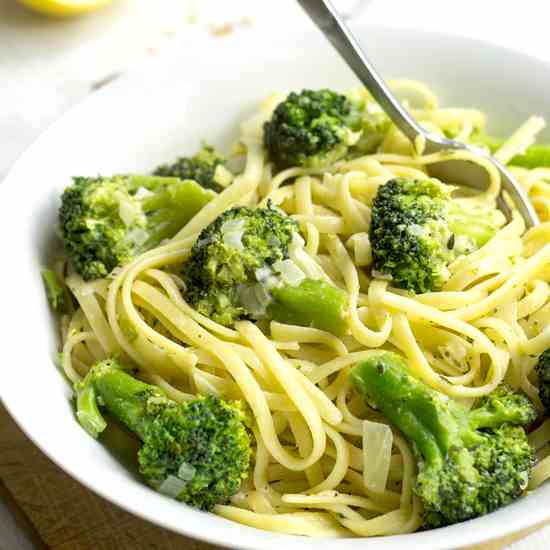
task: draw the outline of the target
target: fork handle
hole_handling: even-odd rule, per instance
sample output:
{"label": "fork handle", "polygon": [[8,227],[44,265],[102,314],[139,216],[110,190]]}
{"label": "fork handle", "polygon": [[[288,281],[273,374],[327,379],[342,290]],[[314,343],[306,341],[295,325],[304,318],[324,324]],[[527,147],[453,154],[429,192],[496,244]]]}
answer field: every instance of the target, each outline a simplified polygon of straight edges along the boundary
{"label": "fork handle", "polygon": [[413,144],[419,135],[426,135],[424,131],[394,96],[368,59],[351,33],[329,0],[298,0],[298,2],[311,19],[335,48],[385,112],[389,117]]}

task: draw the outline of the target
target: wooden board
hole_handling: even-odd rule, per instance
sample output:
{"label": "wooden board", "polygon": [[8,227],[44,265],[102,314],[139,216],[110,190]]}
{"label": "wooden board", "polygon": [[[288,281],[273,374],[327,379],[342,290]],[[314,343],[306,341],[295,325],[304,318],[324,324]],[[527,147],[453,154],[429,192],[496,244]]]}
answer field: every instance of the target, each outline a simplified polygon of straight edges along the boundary
{"label": "wooden board", "polygon": [[[131,515],[90,492],[56,466],[30,442],[0,405],[0,478],[7,492],[4,498],[17,516],[18,522],[34,542],[36,547],[56,550],[215,550],[214,546],[189,539],[164,530]],[[495,542],[473,547],[467,550],[501,550],[509,543],[524,536],[532,530]],[[0,499],[3,490],[0,486]]]}

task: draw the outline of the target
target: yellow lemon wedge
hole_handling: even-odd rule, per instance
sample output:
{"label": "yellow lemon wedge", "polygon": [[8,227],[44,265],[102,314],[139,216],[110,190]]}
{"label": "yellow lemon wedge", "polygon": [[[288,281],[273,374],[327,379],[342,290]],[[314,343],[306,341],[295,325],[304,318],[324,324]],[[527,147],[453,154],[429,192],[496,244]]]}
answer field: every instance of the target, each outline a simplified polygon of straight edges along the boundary
{"label": "yellow lemon wedge", "polygon": [[20,3],[31,9],[44,14],[63,17],[77,15],[93,11],[111,2],[113,0],[19,0]]}

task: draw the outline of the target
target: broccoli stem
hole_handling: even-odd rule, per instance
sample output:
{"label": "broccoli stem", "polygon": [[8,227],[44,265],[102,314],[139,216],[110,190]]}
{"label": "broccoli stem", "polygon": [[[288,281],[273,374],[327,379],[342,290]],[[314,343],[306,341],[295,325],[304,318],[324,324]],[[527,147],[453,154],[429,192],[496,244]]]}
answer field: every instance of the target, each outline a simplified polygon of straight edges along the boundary
{"label": "broccoli stem", "polygon": [[456,420],[440,401],[436,393],[407,374],[407,365],[397,354],[382,352],[381,354],[355,367],[351,374],[353,383],[360,394],[368,402],[373,402],[369,396],[376,396],[374,405],[383,412],[391,423],[403,432],[408,439],[414,441],[422,456],[431,464],[443,464],[444,457],[456,438],[455,430]]}
{"label": "broccoli stem", "polygon": [[155,176],[131,176],[131,186],[135,189],[143,188],[151,190],[153,194],[145,196],[141,201],[143,211],[147,217],[147,230],[148,238],[142,246],[142,250],[148,250],[158,245],[165,239],[170,238],[180,229],[207,203],[213,198],[214,192],[205,189],[192,180],[179,181],[178,178]]}
{"label": "broccoli stem", "polygon": [[537,412],[526,396],[502,385],[480,400],[479,407],[470,411],[442,394],[430,388],[410,374],[403,358],[391,352],[380,352],[354,368],[351,373],[352,382],[365,401],[381,411],[393,425],[400,429],[413,447],[418,462],[418,472],[414,489],[424,505],[424,525],[437,526],[455,523],[487,513],[511,502],[521,494],[526,486],[532,463],[532,452],[524,428],[536,418]]}
{"label": "broccoli stem", "polygon": [[76,392],[76,415],[78,420],[81,425],[92,437],[97,438],[99,434],[105,430],[107,425],[98,407],[97,400],[97,393],[93,383],[87,378],[75,386]]}
{"label": "broccoli stem", "polygon": [[[522,154],[517,155],[507,164],[531,169],[541,167],[550,167],[550,144],[536,144],[531,146]],[[474,144],[478,145],[482,145],[488,148],[492,154],[495,152],[505,143],[504,139],[494,137],[483,134],[475,135]]]}
{"label": "broccoli stem", "polygon": [[150,418],[146,415],[148,399],[156,395],[160,398],[165,398],[156,387],[149,385],[134,378],[108,361],[104,361],[90,372],[83,381],[76,385],[77,397],[77,418],[86,431],[95,437],[107,426],[98,408],[98,394],[102,406],[107,409],[109,413],[142,439],[146,433]]}
{"label": "broccoli stem", "polygon": [[506,423],[516,425],[529,425],[536,417],[536,411],[524,394],[514,392],[505,386],[499,387],[481,401],[477,407],[468,411],[461,406],[443,396],[409,374],[406,362],[398,355],[388,352],[381,353],[355,367],[351,375],[357,389],[367,402],[374,400],[374,405],[379,409],[411,440],[415,442],[423,456],[430,460],[437,459],[431,446],[432,439],[444,454],[460,439],[469,445],[475,444],[481,438],[475,430],[497,428]]}
{"label": "broccoli stem", "polygon": [[467,211],[454,201],[450,209],[448,218],[449,222],[449,227],[453,234],[468,237],[474,241],[477,247],[481,247],[494,236],[496,232],[494,224],[492,220],[488,220],[481,216],[476,212]]}
{"label": "broccoli stem", "polygon": [[156,388],[138,380],[118,368],[111,367],[98,370],[95,377],[95,385],[101,397],[102,405],[116,418],[142,439],[144,438],[150,419],[146,414],[148,400],[155,392],[160,399],[164,397]]}
{"label": "broccoli stem", "polygon": [[41,273],[46,290],[48,301],[53,310],[60,313],[65,311],[66,302],[65,301],[65,290],[54,271],[50,270],[43,270]]}
{"label": "broccoli stem", "polygon": [[306,279],[298,285],[293,287],[288,285],[271,290],[274,301],[268,306],[267,311],[270,318],[283,323],[316,328],[340,336],[346,333],[347,329],[346,317],[347,301],[347,293],[321,280]]}

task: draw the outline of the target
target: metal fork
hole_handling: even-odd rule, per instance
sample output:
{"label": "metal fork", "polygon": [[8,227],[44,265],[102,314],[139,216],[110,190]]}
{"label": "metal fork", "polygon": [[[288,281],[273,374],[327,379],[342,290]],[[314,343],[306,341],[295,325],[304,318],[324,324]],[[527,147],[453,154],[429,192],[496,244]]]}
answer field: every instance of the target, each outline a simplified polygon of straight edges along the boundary
{"label": "metal fork", "polygon": [[[469,151],[490,161],[500,173],[501,183],[501,193],[497,201],[498,206],[510,220],[511,212],[503,196],[502,191],[506,192],[525,221],[526,227],[530,228],[540,223],[536,212],[524,190],[507,169],[501,163],[481,149],[476,147],[443,137],[423,129],[394,96],[363,52],[354,36],[342,20],[329,0],[297,0],[301,6],[326,37],[393,122],[414,145],[419,137],[425,140],[425,152],[429,154],[443,151],[462,150]],[[488,185],[488,174],[484,168],[466,160],[454,159],[431,164],[429,168],[430,175],[447,182],[481,191],[486,190]]]}

